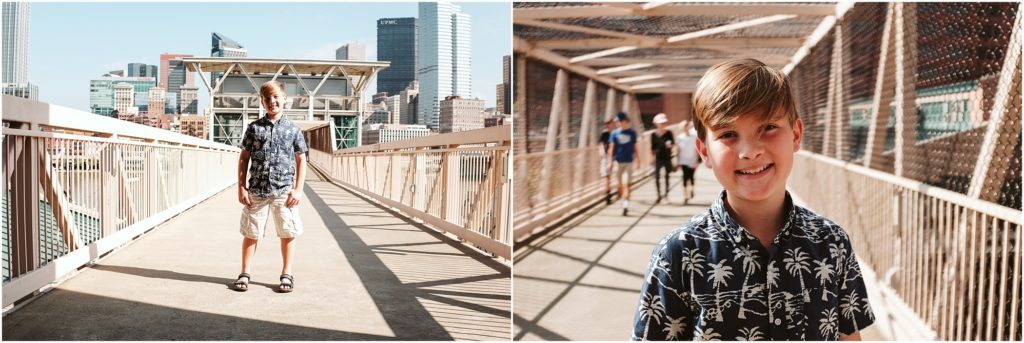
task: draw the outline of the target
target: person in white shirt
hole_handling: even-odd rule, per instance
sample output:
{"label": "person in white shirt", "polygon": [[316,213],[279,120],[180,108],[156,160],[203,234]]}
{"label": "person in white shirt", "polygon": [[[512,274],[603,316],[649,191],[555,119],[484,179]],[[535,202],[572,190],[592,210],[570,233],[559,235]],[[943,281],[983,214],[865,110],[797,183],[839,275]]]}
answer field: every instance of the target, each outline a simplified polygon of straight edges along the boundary
{"label": "person in white shirt", "polygon": [[696,147],[697,133],[693,126],[692,121],[688,121],[685,125],[683,130],[676,140],[679,151],[678,154],[678,164],[683,171],[683,182],[684,204],[694,197],[694,174],[700,162]]}

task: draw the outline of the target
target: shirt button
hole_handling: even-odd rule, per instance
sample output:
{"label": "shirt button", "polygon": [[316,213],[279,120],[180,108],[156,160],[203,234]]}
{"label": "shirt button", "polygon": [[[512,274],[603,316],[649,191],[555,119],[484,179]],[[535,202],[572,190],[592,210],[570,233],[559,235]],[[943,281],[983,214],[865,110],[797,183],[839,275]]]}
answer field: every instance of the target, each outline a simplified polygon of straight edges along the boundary
{"label": "shirt button", "polygon": [[774,324],[777,325],[781,325],[782,322],[781,319],[776,318],[774,321]]}

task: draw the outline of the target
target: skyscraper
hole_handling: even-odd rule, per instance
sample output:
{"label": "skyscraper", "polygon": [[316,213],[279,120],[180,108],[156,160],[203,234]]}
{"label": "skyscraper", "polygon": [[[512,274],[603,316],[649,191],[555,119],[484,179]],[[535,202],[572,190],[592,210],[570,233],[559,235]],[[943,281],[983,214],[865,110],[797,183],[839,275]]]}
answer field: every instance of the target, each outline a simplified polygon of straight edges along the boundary
{"label": "skyscraper", "polygon": [[358,43],[349,43],[343,45],[336,50],[336,60],[367,60],[366,46],[362,44]]}
{"label": "skyscraper", "polygon": [[399,94],[417,78],[417,18],[382,18],[377,20],[377,61],[389,61],[391,66],[379,73],[377,81],[377,93],[384,92],[388,94]]}
{"label": "skyscraper", "polygon": [[2,83],[28,83],[27,74],[29,25],[30,3],[24,2],[2,2],[2,9],[3,22],[2,35],[3,39],[2,46]]}
{"label": "skyscraper", "polygon": [[219,33],[213,32],[212,35],[212,40],[211,57],[246,57],[247,51],[245,48],[233,40]]}
{"label": "skyscraper", "polygon": [[[155,77],[119,77],[106,76],[90,80],[90,110],[92,113],[106,116],[111,116],[116,107],[115,104],[115,86],[122,83],[133,86],[132,94],[133,107],[136,100],[140,103],[144,101],[148,102],[148,93],[150,88],[155,87],[157,83]],[[139,99],[135,99],[134,94],[145,94]]]}
{"label": "skyscraper", "polygon": [[[159,85],[165,89],[168,95],[173,95],[181,99],[180,88],[184,86],[190,86],[194,85],[194,78],[193,73],[189,73],[181,59],[187,57],[194,57],[190,54],[169,54],[165,53],[160,55],[160,74]],[[174,114],[184,110],[176,107]]]}
{"label": "skyscraper", "polygon": [[38,88],[34,85],[29,84],[27,76],[30,3],[25,2],[2,2],[2,9],[2,65],[2,77],[0,83],[2,83],[3,93],[34,100],[38,99]]}
{"label": "skyscraper", "polygon": [[[217,32],[213,32],[211,35],[212,39],[211,50],[211,57],[247,57],[247,50],[242,46],[233,40]],[[210,86],[216,88],[218,80],[222,73],[215,73],[211,72]]]}
{"label": "skyscraper", "polygon": [[506,54],[503,58],[503,84],[502,82],[504,88],[503,93],[503,98],[504,102],[500,109],[504,114],[511,114],[511,56]]}
{"label": "skyscraper", "polygon": [[419,118],[416,123],[425,124],[432,129],[438,128],[438,118],[440,111],[440,101],[449,96],[471,96],[471,50],[470,38],[471,24],[469,15],[462,13],[459,6],[448,3],[420,2],[419,6],[418,67],[417,77],[420,83],[419,106]]}

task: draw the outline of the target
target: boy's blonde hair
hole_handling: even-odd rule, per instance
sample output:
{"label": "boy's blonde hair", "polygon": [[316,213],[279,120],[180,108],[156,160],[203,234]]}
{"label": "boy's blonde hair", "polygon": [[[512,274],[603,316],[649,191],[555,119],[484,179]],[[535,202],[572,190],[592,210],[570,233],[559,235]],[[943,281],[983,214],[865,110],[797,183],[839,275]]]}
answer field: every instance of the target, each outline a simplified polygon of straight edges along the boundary
{"label": "boy's blonde hair", "polygon": [[693,96],[694,126],[700,139],[705,141],[706,127],[713,130],[732,123],[741,116],[757,111],[763,111],[758,120],[767,120],[785,115],[792,126],[798,118],[790,82],[787,76],[757,60],[749,59],[735,59],[720,63],[710,68],[699,81]]}
{"label": "boy's blonde hair", "polygon": [[272,96],[275,94],[284,94],[287,98],[287,94],[283,83],[279,81],[273,80],[275,81],[268,81],[261,85],[259,90],[259,94],[261,98],[267,98]]}

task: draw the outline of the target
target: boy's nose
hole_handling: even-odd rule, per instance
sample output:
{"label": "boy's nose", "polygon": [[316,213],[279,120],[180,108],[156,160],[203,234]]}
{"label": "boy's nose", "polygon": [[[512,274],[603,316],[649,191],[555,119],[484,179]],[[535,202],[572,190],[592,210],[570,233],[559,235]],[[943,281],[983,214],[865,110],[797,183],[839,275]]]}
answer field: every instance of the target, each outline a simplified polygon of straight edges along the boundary
{"label": "boy's nose", "polygon": [[739,154],[739,158],[744,159],[748,159],[752,160],[759,157],[763,154],[764,150],[764,146],[758,141],[752,141],[748,140],[740,145]]}

